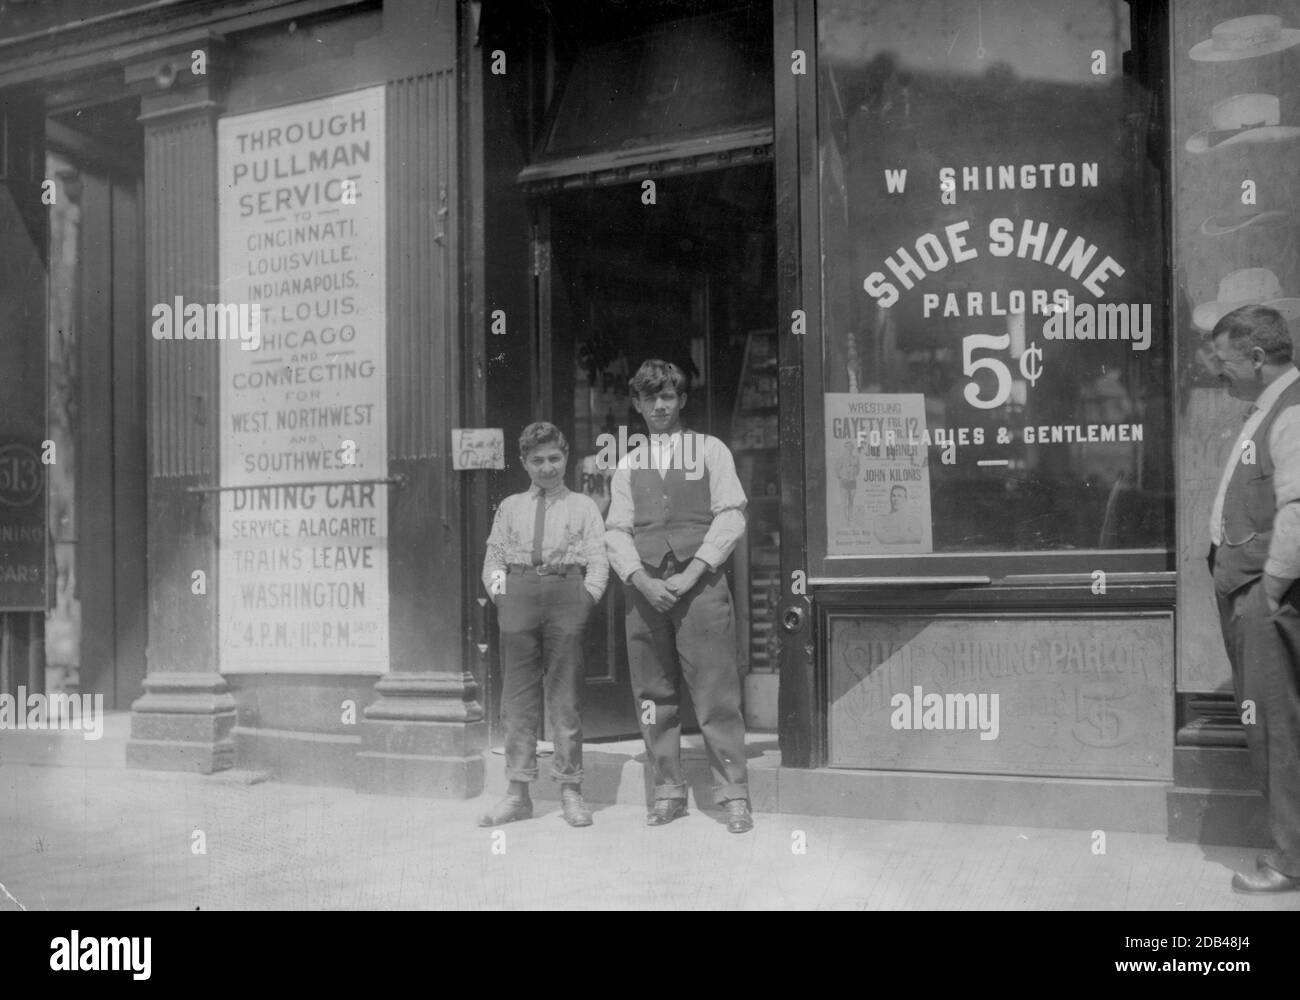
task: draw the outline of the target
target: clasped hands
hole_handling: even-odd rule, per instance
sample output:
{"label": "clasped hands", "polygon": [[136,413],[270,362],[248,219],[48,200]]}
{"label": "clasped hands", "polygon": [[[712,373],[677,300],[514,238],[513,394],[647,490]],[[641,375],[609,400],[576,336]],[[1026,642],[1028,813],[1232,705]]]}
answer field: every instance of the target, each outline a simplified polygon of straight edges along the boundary
{"label": "clasped hands", "polygon": [[1263,577],[1263,585],[1266,602],[1270,614],[1275,614],[1279,609],[1281,601],[1295,581],[1275,576],[1266,572]]}
{"label": "clasped hands", "polygon": [[702,560],[693,559],[686,569],[662,579],[653,578],[640,569],[633,575],[632,582],[656,611],[665,612],[671,609],[679,599],[691,590],[708,568]]}

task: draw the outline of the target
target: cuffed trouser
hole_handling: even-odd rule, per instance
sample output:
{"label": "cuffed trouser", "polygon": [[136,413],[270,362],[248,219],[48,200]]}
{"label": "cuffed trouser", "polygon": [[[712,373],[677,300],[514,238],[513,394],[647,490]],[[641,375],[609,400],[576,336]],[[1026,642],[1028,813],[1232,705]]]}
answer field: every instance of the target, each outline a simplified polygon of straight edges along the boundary
{"label": "cuffed trouser", "polygon": [[[690,694],[705,742],[717,802],[748,797],[744,723],[741,708],[741,688],[735,645],[733,604],[723,569],[706,573],[668,612],[657,612],[635,586],[626,586],[626,628],[630,675],[640,727],[653,770],[656,799],[685,799],[688,795],[680,758],[680,693],[683,680]],[[649,576],[660,580],[685,568],[670,556],[660,568],[642,567]]]}
{"label": "cuffed trouser", "polygon": [[584,681],[583,641],[588,619],[595,603],[586,590],[580,572],[563,577],[511,572],[506,581],[505,592],[497,599],[503,669],[502,713],[505,725],[506,779],[530,782],[538,778],[536,750],[544,689],[554,746],[551,774],[559,782],[581,782],[582,774],[581,692]]}
{"label": "cuffed trouser", "polygon": [[1277,849],[1268,854],[1268,864],[1285,875],[1300,878],[1300,654],[1300,612],[1289,602],[1282,603],[1276,615],[1268,612],[1262,578],[1226,596],[1218,596],[1221,625],[1232,669],[1234,689],[1239,708],[1248,701],[1254,704],[1255,721],[1244,725],[1253,769],[1267,801],[1270,828]]}

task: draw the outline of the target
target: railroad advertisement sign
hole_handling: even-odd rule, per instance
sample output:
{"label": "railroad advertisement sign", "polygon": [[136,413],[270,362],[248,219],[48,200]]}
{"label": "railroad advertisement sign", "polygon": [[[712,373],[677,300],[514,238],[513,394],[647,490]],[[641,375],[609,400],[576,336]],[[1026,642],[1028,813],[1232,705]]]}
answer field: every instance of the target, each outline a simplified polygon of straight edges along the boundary
{"label": "railroad advertisement sign", "polygon": [[248,307],[249,331],[240,312],[239,342],[225,345],[221,354],[220,659],[224,672],[386,672],[388,665],[387,479],[383,87],[219,120],[220,265],[223,306]]}

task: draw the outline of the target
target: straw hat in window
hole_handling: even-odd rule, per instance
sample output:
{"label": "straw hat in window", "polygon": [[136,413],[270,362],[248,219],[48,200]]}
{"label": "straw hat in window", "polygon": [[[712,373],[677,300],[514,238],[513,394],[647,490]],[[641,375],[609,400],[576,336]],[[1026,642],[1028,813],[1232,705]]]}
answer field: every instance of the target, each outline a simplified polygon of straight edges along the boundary
{"label": "straw hat in window", "polygon": [[1249,268],[1231,272],[1219,281],[1217,300],[1197,305],[1193,313],[1193,323],[1199,328],[1206,331],[1212,330],[1219,319],[1236,308],[1249,305],[1262,305],[1278,310],[1290,323],[1300,319],[1300,298],[1283,296],[1279,280],[1272,270],[1265,268]]}
{"label": "straw hat in window", "polygon": [[1257,57],[1284,50],[1300,43],[1300,30],[1283,27],[1281,17],[1269,13],[1236,18],[1222,22],[1213,28],[1210,38],[1194,45],[1188,52],[1193,60],[1208,62],[1231,61]]}
{"label": "straw hat in window", "polygon": [[1233,96],[1214,105],[1210,112],[1211,128],[1198,131],[1187,140],[1186,147],[1189,152],[1199,154],[1242,143],[1255,143],[1286,140],[1300,137],[1300,127],[1281,124],[1280,102],[1277,96],[1268,94],[1242,94]]}

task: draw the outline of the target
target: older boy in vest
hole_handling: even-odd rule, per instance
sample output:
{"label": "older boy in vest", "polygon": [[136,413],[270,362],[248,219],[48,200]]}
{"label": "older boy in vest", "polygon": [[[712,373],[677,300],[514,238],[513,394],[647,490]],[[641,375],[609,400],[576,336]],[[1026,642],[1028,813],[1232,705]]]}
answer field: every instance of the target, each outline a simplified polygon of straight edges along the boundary
{"label": "older boy in vest", "polygon": [[650,442],[621,459],[610,484],[611,503],[606,522],[606,541],[612,568],[627,587],[626,633],[632,686],[643,737],[654,772],[655,802],[647,823],[656,827],[684,815],[687,793],[680,760],[680,711],[682,682],[690,692],[711,764],[717,801],[725,805],[729,832],[742,833],[754,827],[748,799],[745,739],[731,597],[723,566],[744,532],[746,499],[727,447],[714,437],[682,430],[681,412],[686,402],[686,378],[677,366],[657,359],[645,362],[629,382],[635,406],[650,430]]}
{"label": "older boy in vest", "polygon": [[479,820],[479,826],[494,826],[533,816],[528,784],[538,777],[536,749],[544,687],[555,748],[551,775],[560,782],[563,817],[572,826],[589,826],[593,821],[580,793],[583,775],[580,695],[584,681],[583,642],[589,615],[603,595],[609,573],[600,514],[592,498],[570,491],[564,483],[569,446],[556,426],[540,421],[525,428],[519,440],[521,463],[533,482],[529,490],[506,498],[498,509],[486,547],[482,581],[497,608],[503,673],[502,712],[505,724],[505,754],[509,793]]}

